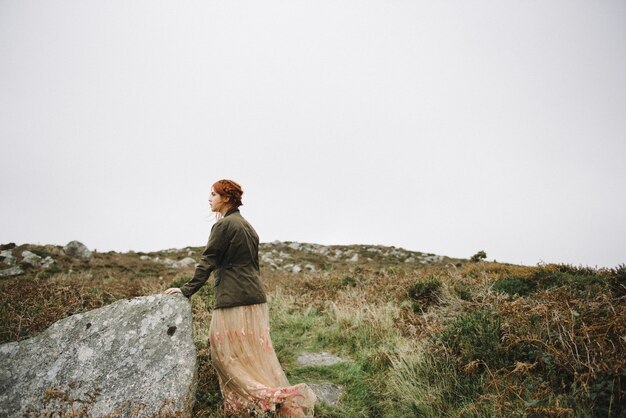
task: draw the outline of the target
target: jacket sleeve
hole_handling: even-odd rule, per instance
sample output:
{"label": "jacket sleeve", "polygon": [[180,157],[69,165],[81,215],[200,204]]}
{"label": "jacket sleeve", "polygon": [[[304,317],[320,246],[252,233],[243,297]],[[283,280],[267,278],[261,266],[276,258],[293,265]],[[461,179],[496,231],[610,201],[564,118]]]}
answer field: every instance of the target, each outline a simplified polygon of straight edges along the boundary
{"label": "jacket sleeve", "polygon": [[206,247],[202,254],[201,260],[196,265],[196,269],[193,278],[180,288],[184,296],[189,298],[201,288],[208,279],[212,271],[216,269],[222,257],[227,241],[225,234],[225,223],[219,222],[212,227],[208,242]]}

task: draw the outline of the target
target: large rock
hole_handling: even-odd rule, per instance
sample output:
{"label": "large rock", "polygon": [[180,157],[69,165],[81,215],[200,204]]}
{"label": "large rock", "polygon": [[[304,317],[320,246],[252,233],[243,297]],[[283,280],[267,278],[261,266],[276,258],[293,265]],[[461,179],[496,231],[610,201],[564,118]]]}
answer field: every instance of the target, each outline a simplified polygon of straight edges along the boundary
{"label": "large rock", "polygon": [[39,335],[29,339],[0,346],[0,417],[44,416],[87,416],[92,417],[117,416],[191,416],[197,375],[196,353],[192,335],[191,305],[184,296],[162,294],[122,300],[101,308],[60,320]]}
{"label": "large rock", "polygon": [[78,241],[71,241],[63,248],[64,252],[68,255],[72,257],[80,258],[85,259],[89,259],[93,256],[91,252],[85,245]]}

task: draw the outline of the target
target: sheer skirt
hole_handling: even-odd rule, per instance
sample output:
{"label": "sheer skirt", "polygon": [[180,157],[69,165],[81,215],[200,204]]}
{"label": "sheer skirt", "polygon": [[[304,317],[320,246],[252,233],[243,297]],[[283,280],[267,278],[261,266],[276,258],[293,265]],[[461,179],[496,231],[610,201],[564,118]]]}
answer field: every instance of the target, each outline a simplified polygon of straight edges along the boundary
{"label": "sheer skirt", "polygon": [[316,396],[306,384],[290,385],[276,356],[269,333],[269,312],[267,303],[218,309],[213,311],[210,329],[211,361],[218,374],[220,387],[224,400],[226,413],[248,416],[255,412],[276,412],[279,416],[298,417],[313,417]]}

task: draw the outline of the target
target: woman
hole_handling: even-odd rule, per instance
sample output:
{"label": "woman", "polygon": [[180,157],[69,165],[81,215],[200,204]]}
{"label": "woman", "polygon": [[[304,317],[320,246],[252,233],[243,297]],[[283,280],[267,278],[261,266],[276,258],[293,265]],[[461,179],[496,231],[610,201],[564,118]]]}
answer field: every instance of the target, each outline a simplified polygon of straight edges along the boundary
{"label": "woman", "polygon": [[210,328],[210,341],[211,361],[217,372],[227,413],[249,416],[253,413],[277,411],[282,416],[303,417],[313,416],[315,395],[306,384],[290,386],[277,358],[270,339],[267,299],[260,281],[258,254],[259,238],[252,226],[241,216],[239,209],[243,192],[239,184],[231,180],[220,180],[212,185],[209,203],[213,212],[217,212],[218,221],[213,225],[208,242],[191,280],[180,288],[169,288],[163,293],[170,294],[180,293],[189,298],[207,281],[211,272],[215,271],[214,293],[215,299]]}

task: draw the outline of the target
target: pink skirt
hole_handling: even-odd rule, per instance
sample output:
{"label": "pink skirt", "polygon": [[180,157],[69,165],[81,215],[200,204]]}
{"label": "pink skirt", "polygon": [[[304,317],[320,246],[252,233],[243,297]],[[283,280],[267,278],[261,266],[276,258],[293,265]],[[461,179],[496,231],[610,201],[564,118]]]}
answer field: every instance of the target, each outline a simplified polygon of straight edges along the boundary
{"label": "pink skirt", "polygon": [[226,413],[247,416],[253,413],[274,412],[281,416],[294,417],[313,417],[316,396],[306,384],[290,385],[276,356],[269,333],[269,319],[268,304],[259,304],[217,309],[213,311],[210,329],[210,347],[212,364],[217,371]]}

